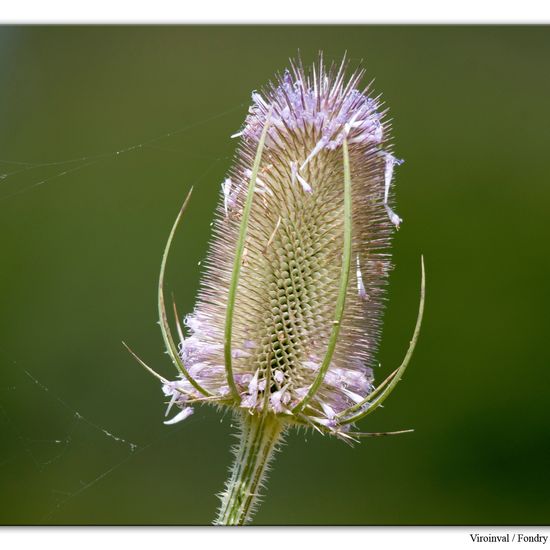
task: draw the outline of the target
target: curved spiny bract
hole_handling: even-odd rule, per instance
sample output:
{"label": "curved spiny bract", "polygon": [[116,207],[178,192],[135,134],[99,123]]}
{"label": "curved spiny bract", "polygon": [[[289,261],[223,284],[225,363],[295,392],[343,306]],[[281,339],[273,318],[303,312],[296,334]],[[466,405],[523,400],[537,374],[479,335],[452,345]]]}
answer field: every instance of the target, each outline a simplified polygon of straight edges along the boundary
{"label": "curved spiny bract", "polygon": [[[401,220],[388,204],[394,165],[401,163],[390,152],[389,130],[379,99],[358,88],[362,70],[345,79],[346,65],[325,67],[322,59],[309,72],[297,63],[263,90],[252,94],[253,102],[241,131],[234,164],[222,185],[213,234],[195,309],[185,320],[189,335],[180,344],[181,358],[193,379],[221,404],[247,411],[252,415],[273,414],[290,423],[320,426],[323,431],[342,436],[350,427],[338,423],[338,414],[361,402],[373,389],[372,369],[380,337],[385,285],[391,265],[389,249],[392,233]],[[351,202],[351,265],[336,343],[325,374],[314,392],[309,392],[327,355],[340,291],[345,236],[344,141],[348,147]],[[224,344],[227,309],[245,206],[251,179],[255,181],[235,292],[229,347]],[[184,379],[164,385],[165,392],[181,409],[188,409],[187,397],[197,391]],[[229,363],[234,383],[228,383],[224,350],[232,350]],[[260,158],[256,176],[252,175],[255,158]]]}

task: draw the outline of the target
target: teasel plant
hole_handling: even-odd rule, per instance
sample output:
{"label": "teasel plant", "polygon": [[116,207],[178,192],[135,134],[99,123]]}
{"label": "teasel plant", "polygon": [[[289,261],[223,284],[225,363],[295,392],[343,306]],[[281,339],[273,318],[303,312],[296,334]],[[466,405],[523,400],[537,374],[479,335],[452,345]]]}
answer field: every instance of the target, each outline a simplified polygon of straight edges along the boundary
{"label": "teasel plant", "polygon": [[404,375],[418,338],[424,308],[425,280],[423,260],[418,318],[403,363],[376,387],[372,371],[381,334],[385,290],[391,265],[390,245],[393,232],[402,221],[392,208],[391,185],[395,166],[402,163],[392,154],[389,123],[379,97],[371,97],[369,88],[359,89],[364,70],[358,69],[346,78],[348,62],[326,66],[321,55],[316,63],[306,70],[299,59],[260,92],[252,92],[252,103],[241,130],[232,137],[240,140],[233,166],[222,184],[214,229],[194,312],[186,316],[182,327],[174,304],[178,341],[174,338],[169,324],[163,284],[167,259],[175,233],[190,201],[189,193],[173,225],[162,257],[158,289],[158,309],[164,345],[179,374],[175,381],[159,375],[128,348],[141,365],[160,380],[168,403],[167,416],[174,407],[180,411],[165,424],[174,424],[192,415],[194,405],[209,404],[231,411],[240,427],[229,479],[220,495],[221,504],[214,524],[239,525],[251,522],[273,456],[287,431],[301,426],[352,444],[365,437],[403,433],[408,431],[369,433],[358,430],[357,423],[380,407]]}

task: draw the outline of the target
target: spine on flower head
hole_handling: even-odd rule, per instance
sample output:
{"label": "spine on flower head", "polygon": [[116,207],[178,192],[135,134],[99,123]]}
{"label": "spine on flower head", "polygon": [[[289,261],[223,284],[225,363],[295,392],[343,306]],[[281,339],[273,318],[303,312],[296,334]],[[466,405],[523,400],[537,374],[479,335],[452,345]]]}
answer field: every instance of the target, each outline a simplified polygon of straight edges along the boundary
{"label": "spine on flower head", "polygon": [[[181,358],[191,376],[216,399],[254,414],[265,412],[286,416],[290,422],[309,423],[331,430],[336,428],[337,415],[363,401],[372,389],[372,367],[380,336],[385,284],[391,267],[389,249],[392,233],[401,220],[390,206],[394,166],[402,163],[392,153],[388,127],[380,101],[358,86],[364,73],[359,70],[346,79],[346,65],[325,67],[322,59],[308,72],[297,62],[262,91],[252,93],[252,103],[242,129],[235,135],[240,141],[233,166],[221,186],[221,196],[204,274],[194,312],[184,320],[189,332],[180,345]],[[348,158],[349,206],[350,222],[348,230],[351,269],[344,290],[345,305],[337,322],[334,313],[339,299],[346,232],[345,213],[344,158]],[[186,413],[190,396],[201,397],[185,378],[164,389]],[[227,306],[232,284],[236,284],[229,343],[227,339]],[[245,238],[235,279],[235,256],[241,236]],[[327,356],[336,322],[339,332],[331,355]],[[228,380],[225,353],[229,348],[232,379]],[[252,178],[254,186],[250,210],[245,209]],[[247,217],[243,234],[243,212]]]}

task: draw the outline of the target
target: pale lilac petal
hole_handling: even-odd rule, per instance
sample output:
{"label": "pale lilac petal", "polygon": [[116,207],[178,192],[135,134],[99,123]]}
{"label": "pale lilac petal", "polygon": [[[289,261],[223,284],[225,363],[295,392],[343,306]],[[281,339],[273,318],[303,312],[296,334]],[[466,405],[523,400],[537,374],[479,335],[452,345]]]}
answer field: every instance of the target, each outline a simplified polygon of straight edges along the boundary
{"label": "pale lilac petal", "polygon": [[179,412],[176,416],[171,419],[167,421],[164,421],[164,424],[168,425],[172,425],[182,421],[189,417],[194,412],[192,407],[185,407],[184,409]]}
{"label": "pale lilac petal", "polygon": [[305,192],[310,193],[313,191],[311,185],[298,173],[296,173],[296,176],[302,187]]}
{"label": "pale lilac petal", "polygon": [[358,293],[359,297],[363,299],[367,299],[366,289],[365,288],[360,267],[360,264],[359,255],[357,255],[356,260],[356,269],[357,285]]}
{"label": "pale lilac petal", "polygon": [[393,176],[393,170],[395,165],[399,166],[405,161],[399,159],[388,153],[384,153],[386,161],[385,168],[385,177],[384,200],[384,205],[390,220],[397,228],[403,220],[392,210],[388,203],[389,196],[389,192]]}
{"label": "pale lilac petal", "polygon": [[222,189],[224,197],[224,208],[225,214],[227,217],[230,204],[231,194],[232,182],[231,178],[226,178],[222,184]]}

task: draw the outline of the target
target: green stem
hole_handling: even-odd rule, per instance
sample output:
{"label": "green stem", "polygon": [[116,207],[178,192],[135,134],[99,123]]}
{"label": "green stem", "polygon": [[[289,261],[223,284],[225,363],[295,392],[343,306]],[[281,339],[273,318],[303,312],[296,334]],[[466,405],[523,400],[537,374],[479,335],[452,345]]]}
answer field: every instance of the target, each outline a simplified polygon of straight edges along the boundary
{"label": "green stem", "polygon": [[344,190],[343,192],[344,198],[344,227],[342,261],[338,296],[336,302],[335,314],[327,349],[325,356],[317,375],[303,399],[294,407],[293,413],[297,414],[304,410],[308,403],[313,398],[323,381],[328,370],[335,350],[344,313],[351,261],[352,251],[352,196],[350,163],[348,147],[346,138],[343,142]]}
{"label": "green stem", "polygon": [[258,144],[242,215],[234,261],[233,270],[229,288],[227,303],[224,337],[224,350],[225,366],[227,381],[232,395],[239,403],[241,398],[234,379],[232,364],[232,336],[233,318],[240,274],[244,252],[250,214],[254,197],[257,176],[260,166],[263,151],[270,122],[271,109],[267,116]]}
{"label": "green stem", "polygon": [[221,505],[214,525],[242,525],[250,521],[257,505],[260,490],[264,483],[268,467],[284,430],[284,424],[275,416],[270,414],[259,416],[244,412],[239,419],[241,426],[240,441],[235,453],[235,458],[230,477],[226,484],[226,489],[221,496]]}

